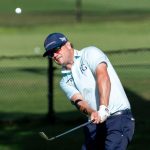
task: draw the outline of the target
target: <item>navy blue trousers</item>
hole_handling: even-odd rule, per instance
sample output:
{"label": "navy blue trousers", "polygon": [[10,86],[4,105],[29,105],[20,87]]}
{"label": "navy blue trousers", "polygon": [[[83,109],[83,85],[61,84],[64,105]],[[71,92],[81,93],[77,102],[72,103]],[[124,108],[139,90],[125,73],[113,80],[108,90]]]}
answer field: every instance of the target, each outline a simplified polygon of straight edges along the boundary
{"label": "navy blue trousers", "polygon": [[131,141],[134,133],[135,123],[131,113],[126,113],[126,114],[110,116],[104,123],[98,124],[91,124],[84,127],[85,141],[86,142],[82,145],[82,149],[80,150],[126,150],[128,145]]}

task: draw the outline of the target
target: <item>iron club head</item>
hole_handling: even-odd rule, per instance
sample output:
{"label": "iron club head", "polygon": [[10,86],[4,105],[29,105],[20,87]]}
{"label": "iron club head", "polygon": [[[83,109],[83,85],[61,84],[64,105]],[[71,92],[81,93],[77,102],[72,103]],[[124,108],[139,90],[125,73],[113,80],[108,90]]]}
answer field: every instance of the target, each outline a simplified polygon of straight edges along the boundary
{"label": "iron club head", "polygon": [[39,132],[39,134],[42,138],[46,140],[51,141],[63,136],[76,130],[89,124],[93,122],[95,120],[91,120],[78,126],[69,130],[58,135],[53,137],[49,138],[48,137],[44,132]]}
{"label": "iron club head", "polygon": [[51,141],[55,139],[55,137],[49,138],[48,137],[44,132],[39,132],[39,134],[42,138],[46,140]]}
{"label": "iron club head", "polygon": [[47,140],[48,140],[48,138],[44,132],[39,132],[39,135],[43,138]]}

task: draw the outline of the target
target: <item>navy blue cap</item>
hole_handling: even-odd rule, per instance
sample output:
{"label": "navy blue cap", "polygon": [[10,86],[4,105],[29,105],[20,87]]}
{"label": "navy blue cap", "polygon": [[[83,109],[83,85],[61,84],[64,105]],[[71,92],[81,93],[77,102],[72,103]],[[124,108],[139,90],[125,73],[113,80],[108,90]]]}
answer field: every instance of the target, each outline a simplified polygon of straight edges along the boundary
{"label": "navy blue cap", "polygon": [[65,44],[68,40],[63,34],[59,33],[51,33],[53,34],[49,34],[46,38],[44,43],[44,47],[46,51],[43,55],[43,57],[47,56],[49,52],[56,48],[61,46]]}

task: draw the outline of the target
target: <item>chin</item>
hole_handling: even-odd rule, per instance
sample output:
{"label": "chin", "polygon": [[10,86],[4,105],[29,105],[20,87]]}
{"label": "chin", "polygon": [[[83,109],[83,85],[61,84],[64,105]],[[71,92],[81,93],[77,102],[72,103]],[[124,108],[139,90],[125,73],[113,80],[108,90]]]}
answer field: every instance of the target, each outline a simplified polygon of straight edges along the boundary
{"label": "chin", "polygon": [[59,61],[55,61],[55,63],[59,65],[63,65],[64,64]]}

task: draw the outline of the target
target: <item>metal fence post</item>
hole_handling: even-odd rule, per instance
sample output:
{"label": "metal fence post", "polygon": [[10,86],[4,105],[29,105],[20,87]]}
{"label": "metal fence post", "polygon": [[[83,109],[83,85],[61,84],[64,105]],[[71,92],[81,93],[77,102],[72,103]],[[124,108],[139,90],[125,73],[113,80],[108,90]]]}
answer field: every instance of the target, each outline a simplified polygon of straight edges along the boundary
{"label": "metal fence post", "polygon": [[82,20],[82,0],[76,0],[76,16],[77,22],[81,22]]}
{"label": "metal fence post", "polygon": [[52,59],[48,59],[48,120],[53,121],[54,121],[55,118],[53,104],[53,78],[54,72],[53,63]]}

